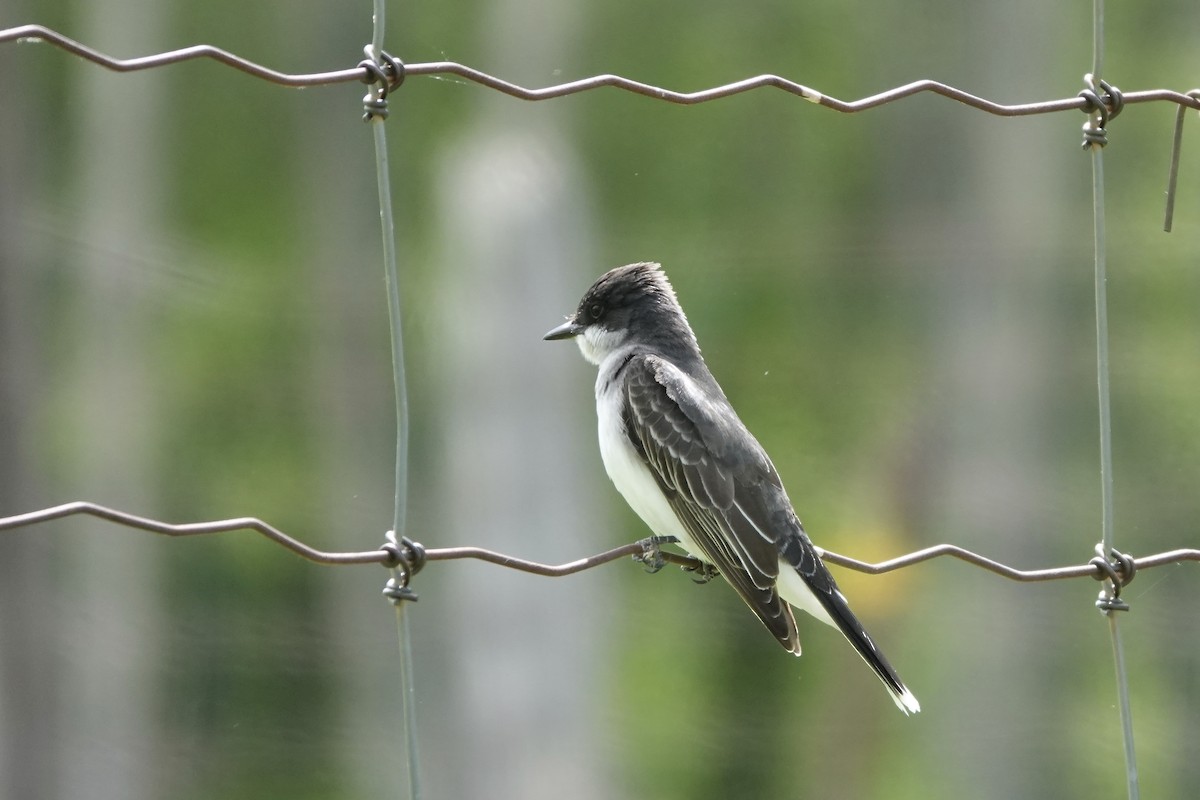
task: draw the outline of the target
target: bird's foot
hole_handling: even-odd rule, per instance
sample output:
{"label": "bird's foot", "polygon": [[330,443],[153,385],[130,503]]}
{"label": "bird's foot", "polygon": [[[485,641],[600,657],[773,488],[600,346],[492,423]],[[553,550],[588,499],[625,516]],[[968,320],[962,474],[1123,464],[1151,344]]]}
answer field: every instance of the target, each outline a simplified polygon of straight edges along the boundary
{"label": "bird's foot", "polygon": [[647,572],[651,574],[659,572],[665,565],[666,561],[662,553],[661,545],[665,543],[672,543],[676,541],[675,537],[667,536],[653,536],[642,540],[640,543],[643,549],[641,554],[634,555],[633,559],[643,564]]}
{"label": "bird's foot", "polygon": [[685,566],[681,567],[684,571],[689,573],[693,582],[697,584],[705,584],[718,577],[720,573],[713,565],[704,562],[700,562],[695,566]]}

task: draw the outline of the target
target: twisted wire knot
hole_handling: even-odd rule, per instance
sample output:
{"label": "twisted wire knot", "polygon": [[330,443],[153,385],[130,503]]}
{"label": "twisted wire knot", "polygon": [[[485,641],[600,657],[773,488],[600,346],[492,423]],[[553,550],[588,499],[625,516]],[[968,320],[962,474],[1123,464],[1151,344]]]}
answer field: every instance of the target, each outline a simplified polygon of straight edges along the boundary
{"label": "twisted wire knot", "polygon": [[382,593],[396,605],[404,601],[417,601],[418,595],[409,586],[410,579],[425,566],[427,559],[426,549],[421,545],[405,536],[397,540],[394,531],[388,531],[386,537],[387,541],[379,548],[388,554],[388,559],[382,563],[386,567],[393,570],[393,577],[388,580]]}
{"label": "twisted wire knot", "polygon": [[363,121],[370,121],[374,119],[386,119],[388,114],[387,96],[389,92],[402,85],[406,76],[405,65],[401,60],[383,51],[376,54],[373,48],[369,45],[363,48],[367,57],[357,65],[363,72],[360,80],[372,88],[363,99],[364,109]]}
{"label": "twisted wire knot", "polygon": [[1102,79],[1096,80],[1091,73],[1084,75],[1085,89],[1078,94],[1087,103],[1082,110],[1090,116],[1083,126],[1083,148],[1107,146],[1107,127],[1108,122],[1120,114],[1124,107],[1124,98],[1119,89]]}
{"label": "twisted wire knot", "polygon": [[1096,546],[1097,555],[1088,562],[1096,569],[1095,579],[1099,581],[1109,581],[1110,588],[1102,589],[1094,605],[1103,612],[1131,610],[1129,604],[1121,599],[1121,590],[1131,582],[1136,574],[1136,561],[1132,556],[1120,552],[1114,548],[1110,550],[1108,559],[1104,556],[1102,543]]}

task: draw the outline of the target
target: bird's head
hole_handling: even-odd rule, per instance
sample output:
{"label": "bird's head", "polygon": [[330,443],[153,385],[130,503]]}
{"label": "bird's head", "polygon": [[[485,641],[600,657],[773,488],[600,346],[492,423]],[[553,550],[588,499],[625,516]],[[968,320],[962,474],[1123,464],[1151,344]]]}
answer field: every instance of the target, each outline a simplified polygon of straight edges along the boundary
{"label": "bird's head", "polygon": [[575,338],[584,357],[593,364],[600,364],[609,354],[629,345],[642,345],[653,351],[672,351],[681,347],[689,351],[696,349],[695,338],[665,274],[658,263],[642,262],[616,268],[602,275],[584,294],[574,313],[564,323],[545,333],[544,340]]}

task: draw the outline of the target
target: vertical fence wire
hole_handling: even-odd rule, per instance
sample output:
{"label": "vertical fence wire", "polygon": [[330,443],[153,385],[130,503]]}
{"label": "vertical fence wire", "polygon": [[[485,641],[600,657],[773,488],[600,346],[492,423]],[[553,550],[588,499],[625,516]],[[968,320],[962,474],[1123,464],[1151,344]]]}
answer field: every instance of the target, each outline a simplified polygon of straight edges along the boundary
{"label": "vertical fence wire", "polygon": [[[1114,514],[1111,433],[1107,299],[1106,230],[1104,180],[1103,142],[1092,141],[1090,145],[1093,196],[1097,369],[1102,507],[1102,537],[1100,556],[1107,559],[1114,547]],[[1107,617],[1111,639],[1122,733],[1128,799],[1139,800],[1140,791],[1135,754],[1127,673],[1116,608],[1110,607],[1103,611]],[[1091,79],[1100,86],[1104,57],[1104,0],[1093,0],[1093,58]],[[1100,124],[1105,117],[1100,109],[1092,112],[1092,124]],[[1110,581],[1105,589],[1111,598],[1115,595],[1116,587]]]}
{"label": "vertical fence wire", "polygon": [[418,748],[415,709],[416,700],[412,658],[412,650],[405,611],[409,603],[401,601],[394,604],[395,608],[399,650],[400,668],[398,679],[400,689],[399,696],[401,704],[404,745],[404,758],[407,769],[408,796],[409,800],[419,800],[421,793],[421,787],[418,763]]}
{"label": "vertical fence wire", "polygon": [[[397,543],[403,539],[407,514],[409,417],[404,357],[401,302],[400,298],[385,120],[386,114],[372,114],[367,117],[373,133],[382,241],[382,252],[386,288],[394,385],[396,422],[395,497],[391,540]],[[395,612],[399,652],[399,700],[401,704],[404,759],[407,767],[408,796],[410,800],[420,800],[420,785],[415,710],[415,688],[412,664],[410,635],[405,612],[408,602],[397,600],[393,602]],[[383,53],[383,42],[386,25],[386,0],[373,0],[373,34],[368,56],[377,63]]]}
{"label": "vertical fence wire", "polygon": [[[393,527],[397,541],[403,537],[407,510],[408,434],[409,421],[403,341],[401,300],[399,291],[394,219],[392,207],[386,133],[383,114],[374,114],[369,117],[374,139],[384,267],[390,332],[392,363],[394,382],[397,439],[395,469],[395,497]],[[374,42],[381,42],[385,0],[374,0],[376,33],[371,49],[371,59],[377,59],[384,50]]]}
{"label": "vertical fence wire", "polygon": [[[1102,146],[1091,145],[1093,175],[1095,267],[1095,290],[1097,345],[1098,396],[1099,402],[1102,509],[1102,533],[1101,554],[1104,558],[1112,551],[1114,538],[1114,517],[1109,378],[1109,365],[1106,282],[1104,177]],[[1139,793],[1126,668],[1116,609],[1104,610],[1108,619],[1112,643],[1121,721],[1122,725],[1129,800],[1138,800]],[[1105,589],[1111,595],[1114,589],[1110,582]]]}
{"label": "vertical fence wire", "polygon": [[[1103,156],[1103,145],[1093,141],[1091,148],[1094,232],[1095,300],[1095,316],[1097,339],[1097,367],[1102,503],[1102,556],[1107,557],[1113,546],[1113,478],[1112,471],[1108,328],[1106,288],[1106,233]],[[1094,0],[1095,49],[1091,74],[1097,85],[1101,79],[1103,62],[1103,0]],[[1093,112],[1093,124],[1099,124],[1100,112]]]}

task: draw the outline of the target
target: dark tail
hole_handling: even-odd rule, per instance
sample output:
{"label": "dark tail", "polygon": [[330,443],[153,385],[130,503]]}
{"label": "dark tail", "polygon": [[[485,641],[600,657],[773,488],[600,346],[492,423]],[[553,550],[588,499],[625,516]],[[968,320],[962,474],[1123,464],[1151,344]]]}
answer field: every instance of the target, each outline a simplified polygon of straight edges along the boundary
{"label": "dark tail", "polygon": [[845,597],[831,580],[830,592],[814,591],[821,604],[829,614],[836,626],[886,687],[898,707],[907,714],[920,712],[920,704],[914,695],[905,685],[886,657],[878,650],[873,641],[857,618],[850,609]]}

